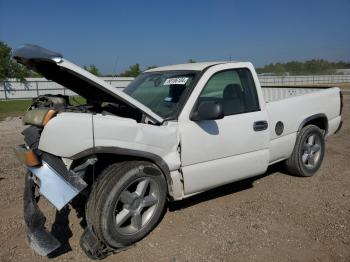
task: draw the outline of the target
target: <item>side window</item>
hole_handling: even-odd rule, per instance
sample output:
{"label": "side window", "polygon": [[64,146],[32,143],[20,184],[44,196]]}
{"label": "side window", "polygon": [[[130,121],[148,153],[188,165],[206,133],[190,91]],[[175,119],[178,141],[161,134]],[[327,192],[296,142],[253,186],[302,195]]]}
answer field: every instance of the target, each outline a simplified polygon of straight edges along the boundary
{"label": "side window", "polygon": [[243,68],[242,69],[226,70],[217,73],[210,78],[199,97],[197,105],[204,101],[216,101],[222,104],[225,116],[235,114],[251,112],[260,110],[256,89],[253,78],[249,69]]}

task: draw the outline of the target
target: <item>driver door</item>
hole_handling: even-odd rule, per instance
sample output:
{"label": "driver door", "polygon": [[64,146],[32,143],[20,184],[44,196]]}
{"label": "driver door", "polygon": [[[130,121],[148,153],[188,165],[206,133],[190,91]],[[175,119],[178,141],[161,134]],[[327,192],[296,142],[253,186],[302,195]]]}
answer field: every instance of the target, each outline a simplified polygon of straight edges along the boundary
{"label": "driver door", "polygon": [[[219,70],[213,73],[207,72],[207,79],[200,89],[194,103],[191,111],[185,110],[186,116],[182,115],[179,124],[181,139],[181,156],[185,195],[196,193],[218,186],[265,172],[267,168],[269,155],[268,147],[269,137],[266,111],[260,109],[259,101],[253,77],[249,68]],[[190,116],[202,101],[215,101],[221,103],[224,113],[224,118],[215,120],[192,121]]]}

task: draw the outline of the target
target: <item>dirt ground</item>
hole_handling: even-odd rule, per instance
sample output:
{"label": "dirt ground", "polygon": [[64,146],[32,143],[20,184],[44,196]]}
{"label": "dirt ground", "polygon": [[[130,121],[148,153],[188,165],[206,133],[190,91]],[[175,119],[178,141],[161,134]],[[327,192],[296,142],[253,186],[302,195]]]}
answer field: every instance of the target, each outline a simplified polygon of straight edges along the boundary
{"label": "dirt ground", "polygon": [[[350,261],[350,95],[345,95],[344,123],[343,128],[339,134],[330,138],[326,144],[327,149],[322,168],[313,178],[301,178],[284,174],[279,166],[274,166],[264,175],[222,187],[178,203],[169,205],[168,210],[157,228],[148,236],[131,249],[109,257],[104,261],[319,261]],[[21,130],[23,125],[18,118],[0,121],[0,261],[48,261],[47,257],[39,257],[26,245],[24,223],[22,219],[22,193],[24,185],[24,168],[17,162],[11,149],[15,145],[22,142]],[[51,224],[55,219],[55,210],[43,200],[41,206],[48,218],[48,228],[52,230],[65,245],[51,257],[52,261],[90,261],[79,248],[79,239],[82,232],[81,221],[74,209],[67,210],[57,216],[53,228]]]}

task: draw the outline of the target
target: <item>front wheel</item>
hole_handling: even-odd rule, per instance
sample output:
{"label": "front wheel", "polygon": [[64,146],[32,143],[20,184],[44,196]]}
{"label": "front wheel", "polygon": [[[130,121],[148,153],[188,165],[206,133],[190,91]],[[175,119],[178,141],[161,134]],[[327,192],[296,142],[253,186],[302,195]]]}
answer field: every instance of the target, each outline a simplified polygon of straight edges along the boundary
{"label": "front wheel", "polygon": [[302,128],[297,138],[296,143],[292,155],[287,159],[286,164],[287,170],[291,173],[295,175],[307,177],[314,175],[320,167],[322,163],[325,151],[325,145],[323,133],[321,131],[317,126],[313,125],[309,125]]}
{"label": "front wheel", "polygon": [[148,234],[156,225],[160,219],[162,215],[166,201],[167,193],[167,186],[165,178],[157,166],[149,162],[143,161],[131,161],[112,165],[104,170],[97,182],[90,195],[88,208],[86,214],[91,217],[87,218],[98,237],[112,247],[116,248],[129,245],[138,241]]}

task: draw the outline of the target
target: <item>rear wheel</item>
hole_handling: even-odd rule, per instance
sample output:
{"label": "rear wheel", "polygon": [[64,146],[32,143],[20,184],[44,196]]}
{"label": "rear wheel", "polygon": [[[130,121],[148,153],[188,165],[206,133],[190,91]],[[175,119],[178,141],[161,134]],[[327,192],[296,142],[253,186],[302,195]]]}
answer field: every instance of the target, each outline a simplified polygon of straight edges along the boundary
{"label": "rear wheel", "polygon": [[90,225],[98,237],[109,245],[116,248],[129,245],[141,239],[145,236],[155,227],[162,215],[166,201],[167,189],[165,178],[157,166],[149,162],[141,161],[131,161],[112,165],[105,169],[97,183],[92,190],[87,207],[87,220]]}
{"label": "rear wheel", "polygon": [[286,163],[287,170],[291,173],[295,175],[308,177],[314,175],[321,165],[323,160],[325,150],[325,146],[324,137],[322,132],[317,126],[313,125],[308,125],[301,130],[297,138],[295,146],[292,154]]}

